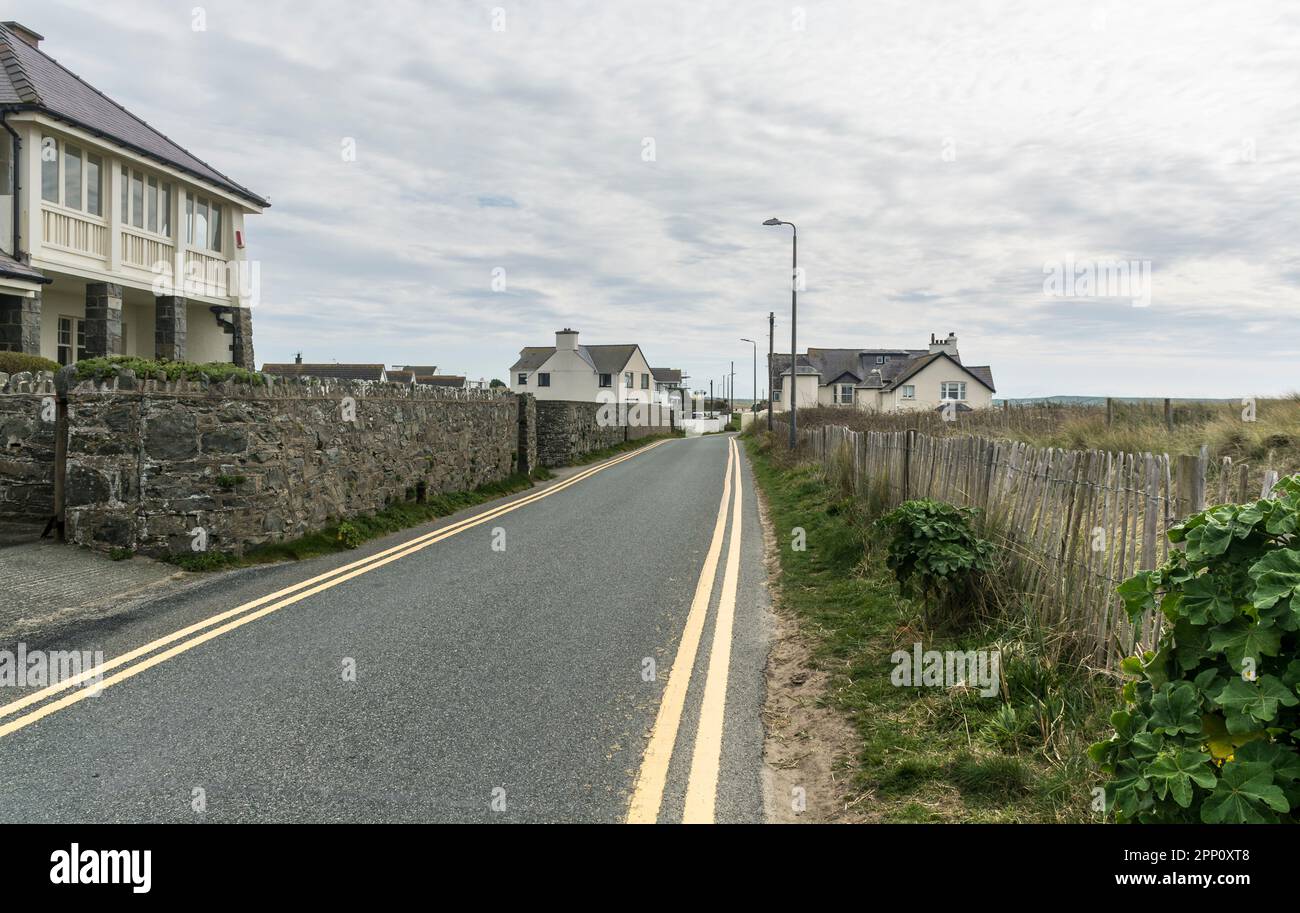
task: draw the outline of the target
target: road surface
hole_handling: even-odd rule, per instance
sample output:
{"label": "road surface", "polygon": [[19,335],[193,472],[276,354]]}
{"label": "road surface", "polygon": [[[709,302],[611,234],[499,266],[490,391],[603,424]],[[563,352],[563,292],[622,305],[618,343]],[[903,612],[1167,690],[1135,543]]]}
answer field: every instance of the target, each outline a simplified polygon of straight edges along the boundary
{"label": "road surface", "polygon": [[761,821],[764,817],[761,771],[763,679],[769,624],[760,527],[750,469],[730,435],[670,440],[595,466],[569,471],[544,486],[326,559],[238,571],[33,649],[102,651],[101,686],[0,687],[0,821],[133,822],[380,821]]}

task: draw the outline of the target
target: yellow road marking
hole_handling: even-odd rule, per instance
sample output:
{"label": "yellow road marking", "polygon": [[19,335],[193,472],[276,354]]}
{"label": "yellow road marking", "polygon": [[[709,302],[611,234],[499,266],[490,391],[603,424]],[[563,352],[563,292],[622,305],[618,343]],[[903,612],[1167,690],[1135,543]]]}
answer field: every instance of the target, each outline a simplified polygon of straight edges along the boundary
{"label": "yellow road marking", "polygon": [[[96,687],[71,694],[0,726],[0,738],[80,700],[244,624],[420,550],[459,533],[563,490],[599,472],[667,443],[661,441],[625,455],[604,462],[544,490],[404,542],[383,551],[222,612],[141,646],[97,666],[0,707],[0,717],[13,713],[84,681],[101,676],[105,672],[152,652],[160,647],[287,594],[296,594],[176,646],[97,683]],[[322,580],[329,580],[304,591],[305,587]]]}
{"label": "yellow road marking", "polygon": [[[742,534],[742,497],[739,458],[736,463],[730,540],[715,624],[684,807],[683,823],[713,823],[720,763],[740,559],[740,546]],[[734,437],[730,444],[735,448]]]}
{"label": "yellow road marking", "polygon": [[644,755],[626,821],[633,824],[655,823],[658,818],[668,773],[701,636],[712,593],[725,532],[735,455],[733,446],[729,446],[722,498],[713,533],[679,644]]}

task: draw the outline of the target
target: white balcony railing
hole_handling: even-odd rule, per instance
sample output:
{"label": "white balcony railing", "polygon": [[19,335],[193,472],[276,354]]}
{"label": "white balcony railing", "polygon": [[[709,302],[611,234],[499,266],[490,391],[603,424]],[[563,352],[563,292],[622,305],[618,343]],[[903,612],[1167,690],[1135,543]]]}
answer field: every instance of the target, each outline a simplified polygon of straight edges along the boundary
{"label": "white balcony railing", "polygon": [[123,229],[121,236],[122,264],[149,270],[172,269],[174,246],[166,240]]}
{"label": "white balcony railing", "polygon": [[43,243],[72,252],[100,258],[107,258],[109,254],[109,235],[107,225],[91,217],[42,206],[43,226]]}

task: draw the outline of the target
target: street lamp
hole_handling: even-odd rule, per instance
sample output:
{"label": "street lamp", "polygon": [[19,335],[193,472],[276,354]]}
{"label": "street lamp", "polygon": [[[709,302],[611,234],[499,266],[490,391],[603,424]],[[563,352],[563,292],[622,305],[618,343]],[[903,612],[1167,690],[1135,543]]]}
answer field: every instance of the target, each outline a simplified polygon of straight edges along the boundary
{"label": "street lamp", "polygon": [[772,218],[765,221],[762,225],[769,226],[789,225],[792,229],[792,277],[791,281],[792,301],[791,344],[791,391],[789,407],[789,446],[792,451],[796,448],[797,424],[797,301],[797,229],[794,223]]}
{"label": "street lamp", "polygon": [[757,344],[755,340],[742,337],[740,341],[752,343],[753,349],[753,401],[751,407],[751,412],[756,413],[757,399],[757,372],[756,368],[757,360]]}

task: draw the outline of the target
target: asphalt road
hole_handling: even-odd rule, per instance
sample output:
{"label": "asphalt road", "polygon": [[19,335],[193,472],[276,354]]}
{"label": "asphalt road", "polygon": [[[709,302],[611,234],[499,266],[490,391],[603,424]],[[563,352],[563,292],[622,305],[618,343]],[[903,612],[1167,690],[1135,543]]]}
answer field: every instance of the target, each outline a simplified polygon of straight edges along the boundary
{"label": "asphalt road", "polygon": [[[110,667],[97,694],[79,684],[54,692],[0,687],[0,821],[484,821],[763,820],[761,711],[769,621],[757,503],[743,449],[719,435],[668,441],[609,464],[570,471],[545,486],[327,559],[234,572],[30,649],[100,650]],[[732,634],[714,643],[719,617]]]}

